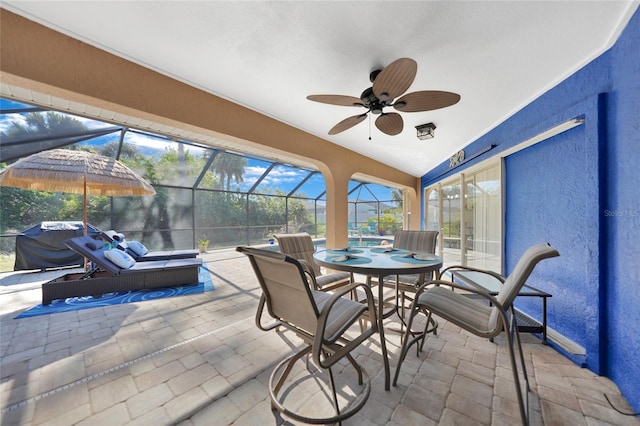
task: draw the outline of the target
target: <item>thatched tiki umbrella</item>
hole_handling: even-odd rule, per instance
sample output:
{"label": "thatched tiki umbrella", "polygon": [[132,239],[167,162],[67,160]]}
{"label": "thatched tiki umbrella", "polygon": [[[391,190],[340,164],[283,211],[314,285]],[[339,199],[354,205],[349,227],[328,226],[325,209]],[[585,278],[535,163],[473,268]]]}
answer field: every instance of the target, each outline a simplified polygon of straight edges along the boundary
{"label": "thatched tiki umbrella", "polygon": [[0,171],[0,186],[7,186],[39,191],[63,192],[83,194],[83,212],[84,234],[87,235],[87,194],[99,196],[133,196],[154,195],[155,191],[149,183],[132,170],[119,161],[106,157],[88,152],[63,149],[54,149],[34,154],[18,161]]}

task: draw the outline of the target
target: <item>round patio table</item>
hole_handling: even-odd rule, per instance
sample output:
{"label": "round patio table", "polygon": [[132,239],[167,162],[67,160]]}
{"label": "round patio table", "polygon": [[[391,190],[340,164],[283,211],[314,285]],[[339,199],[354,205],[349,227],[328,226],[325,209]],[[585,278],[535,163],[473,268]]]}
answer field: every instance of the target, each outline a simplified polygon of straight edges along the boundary
{"label": "round patio table", "polygon": [[322,266],[331,269],[378,277],[378,322],[385,373],[385,390],[390,390],[390,369],[382,321],[397,312],[397,302],[392,309],[384,313],[383,292],[384,276],[428,273],[439,270],[442,266],[442,259],[436,255],[420,253],[412,253],[407,250],[397,249],[390,247],[380,246],[378,247],[352,247],[337,249],[329,249],[316,252],[313,257]]}

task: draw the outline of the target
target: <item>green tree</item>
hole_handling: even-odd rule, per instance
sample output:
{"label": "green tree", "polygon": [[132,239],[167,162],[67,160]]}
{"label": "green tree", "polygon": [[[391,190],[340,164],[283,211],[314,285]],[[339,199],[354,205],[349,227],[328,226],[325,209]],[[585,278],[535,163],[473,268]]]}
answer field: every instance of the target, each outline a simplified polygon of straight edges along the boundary
{"label": "green tree", "polygon": [[0,190],[0,214],[1,218],[0,223],[0,231],[4,233],[21,231],[25,228],[45,220],[51,220],[52,216],[52,212],[56,212],[63,207],[64,200],[62,195],[50,192],[45,192],[25,190],[17,188],[3,187]]}
{"label": "green tree", "polygon": [[[170,220],[170,216],[168,212],[169,192],[167,188],[156,187],[156,193],[148,209],[146,209],[145,216],[143,222],[143,236],[149,236],[157,229],[161,229],[160,233],[163,243],[163,248],[172,248],[173,244],[170,232],[166,230],[171,228]],[[155,166],[154,161],[146,160],[146,172],[144,176],[151,184],[158,183],[157,173],[158,169]]]}
{"label": "green tree", "polygon": [[313,231],[312,226],[313,222],[311,216],[304,203],[301,199],[291,198],[287,200],[285,191],[275,188],[264,188],[262,195],[251,195],[249,198],[249,225],[259,230],[263,234],[253,236],[256,238],[267,238],[274,232],[283,232],[288,227],[289,232]]}
{"label": "green tree", "polygon": [[[42,221],[58,219],[70,219],[79,220],[82,216],[82,204],[78,195],[26,190],[17,188],[2,187],[0,191],[0,230],[3,232],[21,230]],[[26,115],[24,122],[12,120],[9,127],[2,135],[2,141],[27,141],[32,139],[86,131],[86,128],[82,122],[75,118],[65,114],[50,111],[45,113],[32,112]]]}
{"label": "green tree", "polygon": [[[126,164],[130,162],[140,162],[143,158],[143,157],[139,150],[135,145],[128,143],[124,143],[120,149],[120,155],[119,160]],[[98,151],[100,155],[107,156],[105,157],[115,158],[119,148],[120,143],[116,141],[112,141],[100,147]]]}
{"label": "green tree", "polygon": [[[227,191],[231,191],[231,181],[233,180],[238,184],[243,182],[244,169],[247,164],[247,158],[238,155],[222,152],[217,155],[214,160],[212,166],[213,171],[220,177],[219,188]],[[225,181],[226,183],[226,189],[225,186]]]}
{"label": "green tree", "polygon": [[24,124],[18,121],[11,121],[9,128],[1,135],[8,140],[19,140],[28,139],[31,137],[55,136],[64,134],[81,132],[87,130],[84,124],[74,117],[52,111],[49,111],[45,113],[33,112],[26,115]]}
{"label": "green tree", "polygon": [[401,224],[396,215],[384,213],[380,220],[379,229],[383,230],[388,236],[393,234],[402,227]]}
{"label": "green tree", "polygon": [[402,210],[403,206],[403,194],[402,190],[398,189],[393,189],[391,192],[392,201],[394,201],[399,209]]}
{"label": "green tree", "polygon": [[398,230],[402,228],[402,224],[398,219],[397,215],[390,213],[385,213],[380,217],[380,221],[378,224],[378,217],[371,217],[366,220],[369,222],[377,223],[377,227],[378,231],[383,231],[387,235],[393,235]]}

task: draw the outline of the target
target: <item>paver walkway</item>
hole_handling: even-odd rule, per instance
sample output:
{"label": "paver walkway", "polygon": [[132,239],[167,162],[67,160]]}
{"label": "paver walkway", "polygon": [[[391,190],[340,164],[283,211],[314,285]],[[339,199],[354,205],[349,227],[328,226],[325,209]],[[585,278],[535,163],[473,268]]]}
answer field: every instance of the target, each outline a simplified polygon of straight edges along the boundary
{"label": "paver walkway", "polygon": [[[0,274],[0,360],[2,425],[212,425],[266,425],[288,423],[271,411],[266,387],[272,367],[301,343],[292,333],[261,332],[253,323],[260,288],[246,258],[232,250],[220,250],[204,255],[216,289],[209,293],[14,320],[15,315],[40,302],[40,284],[68,271]],[[384,392],[378,336],[359,349],[356,356],[373,378],[372,394],[364,408],[344,425],[367,424],[414,425],[483,424],[519,424],[510,369],[504,344],[499,338],[495,344],[473,336],[442,320],[438,336],[429,337],[419,358],[412,349],[404,363],[398,386]],[[577,366],[533,336],[525,335],[525,355],[533,391],[531,412],[533,425],[640,425],[640,420],[617,413],[605,399],[605,393],[620,410],[631,410],[614,383]],[[400,345],[399,334],[387,332],[393,374]],[[319,392],[306,389],[296,396],[301,407],[315,406]]]}

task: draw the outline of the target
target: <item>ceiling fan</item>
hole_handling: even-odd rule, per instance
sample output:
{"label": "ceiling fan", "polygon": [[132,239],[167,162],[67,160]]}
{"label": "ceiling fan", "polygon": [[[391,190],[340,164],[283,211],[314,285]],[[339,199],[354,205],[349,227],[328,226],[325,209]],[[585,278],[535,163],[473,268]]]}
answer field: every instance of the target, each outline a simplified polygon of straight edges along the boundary
{"label": "ceiling fan", "polygon": [[374,84],[363,91],[359,98],[353,96],[337,95],[310,95],[306,98],[312,101],[334,105],[361,107],[368,109],[365,113],[349,117],[341,121],[329,130],[329,135],[335,135],[352,127],[364,120],[369,112],[379,116],[375,121],[376,127],[384,133],[392,136],[400,133],[403,128],[403,120],[400,114],[393,112],[384,112],[384,108],[391,107],[402,112],[417,112],[433,110],[447,107],[456,104],[460,99],[460,95],[451,92],[441,91],[420,91],[408,93],[401,97],[414,81],[417,71],[417,63],[411,58],[400,58],[381,70],[375,70],[370,73],[370,81]]}

